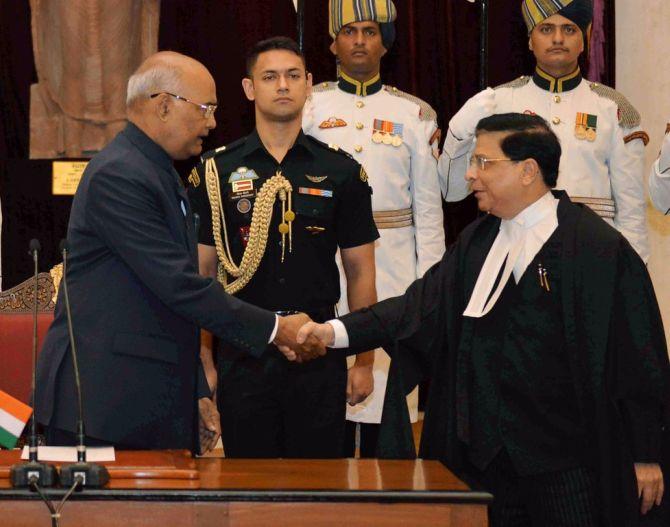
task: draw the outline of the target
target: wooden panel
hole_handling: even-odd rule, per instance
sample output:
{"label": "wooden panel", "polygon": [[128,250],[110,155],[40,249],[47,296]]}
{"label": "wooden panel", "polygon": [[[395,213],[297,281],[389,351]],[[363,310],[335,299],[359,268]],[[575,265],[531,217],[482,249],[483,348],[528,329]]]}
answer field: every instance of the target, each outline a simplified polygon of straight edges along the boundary
{"label": "wooden panel", "polygon": [[415,461],[395,460],[354,459],[334,460],[272,460],[218,459],[198,459],[200,471],[201,487],[205,489],[213,488],[290,489],[365,490],[404,490],[408,491],[441,490],[468,491],[468,486],[455,476],[439,462],[420,460]]}
{"label": "wooden panel", "polygon": [[[203,503],[139,502],[68,502],[62,512],[61,525],[69,527],[87,527],[91,525],[98,527],[145,527],[159,525],[198,527],[267,527],[294,527],[298,525],[308,525],[312,527],[332,527],[344,525],[354,525],[358,527],[435,526],[446,527],[487,527],[486,509],[484,505],[475,506],[440,504],[409,504],[341,503]],[[42,527],[49,524],[49,512],[42,502],[0,502],[0,524],[18,527]]]}

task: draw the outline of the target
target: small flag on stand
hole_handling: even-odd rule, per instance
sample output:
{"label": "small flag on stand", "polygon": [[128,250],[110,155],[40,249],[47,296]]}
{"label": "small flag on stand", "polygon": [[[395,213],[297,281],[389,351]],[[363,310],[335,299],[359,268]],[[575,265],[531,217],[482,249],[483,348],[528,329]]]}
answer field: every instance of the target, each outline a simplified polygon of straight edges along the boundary
{"label": "small flag on stand", "polygon": [[1,390],[0,391],[0,445],[8,449],[14,448],[24,428],[32,413],[32,408]]}

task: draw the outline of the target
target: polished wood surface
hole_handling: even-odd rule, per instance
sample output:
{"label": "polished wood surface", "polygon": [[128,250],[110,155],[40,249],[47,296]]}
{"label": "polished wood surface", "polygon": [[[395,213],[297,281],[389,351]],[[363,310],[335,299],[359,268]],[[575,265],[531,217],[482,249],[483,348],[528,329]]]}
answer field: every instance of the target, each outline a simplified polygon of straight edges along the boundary
{"label": "polished wood surface", "polygon": [[[64,508],[61,520],[62,527],[94,524],[98,527],[148,525],[235,526],[355,525],[359,526],[404,525],[487,526],[486,507],[492,496],[484,492],[473,491],[437,461],[367,460],[344,459],[332,460],[256,460],[212,458],[191,459],[186,453],[178,451],[155,453],[117,451],[117,462],[108,465],[113,478],[105,489],[87,489],[74,495]],[[46,507],[31,491],[11,488],[8,479],[2,477],[9,465],[18,460],[18,452],[0,452],[0,525],[46,525],[49,517]],[[152,456],[165,469],[187,471],[195,467],[197,478],[155,478],[151,463]],[[48,496],[55,502],[63,496],[63,489],[48,490]],[[134,469],[140,477],[121,477],[131,474]]]}

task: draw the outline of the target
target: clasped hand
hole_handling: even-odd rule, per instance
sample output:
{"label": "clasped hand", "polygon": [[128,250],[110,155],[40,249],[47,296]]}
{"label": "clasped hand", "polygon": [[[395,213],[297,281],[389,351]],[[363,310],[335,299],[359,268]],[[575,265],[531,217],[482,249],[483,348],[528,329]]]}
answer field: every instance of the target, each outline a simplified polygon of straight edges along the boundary
{"label": "clasped hand", "polygon": [[297,335],[299,330],[308,323],[311,323],[311,319],[305,313],[300,313],[279,318],[278,328],[276,336],[273,342],[288,360],[299,362],[308,361],[317,358],[326,354],[326,348],[322,341],[315,336],[309,335],[304,338],[300,341],[297,341]]}

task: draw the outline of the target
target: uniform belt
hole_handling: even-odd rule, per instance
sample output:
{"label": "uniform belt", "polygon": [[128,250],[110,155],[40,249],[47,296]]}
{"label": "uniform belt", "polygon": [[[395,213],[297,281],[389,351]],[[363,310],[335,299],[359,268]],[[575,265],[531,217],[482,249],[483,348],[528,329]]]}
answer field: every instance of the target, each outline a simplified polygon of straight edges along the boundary
{"label": "uniform belt", "polygon": [[578,203],[586,205],[594,211],[595,213],[604,218],[614,219],[616,212],[616,207],[615,203],[612,199],[591,197],[570,196],[570,200],[575,203]]}
{"label": "uniform belt", "polygon": [[373,211],[373,218],[378,229],[385,229],[406,227],[413,225],[413,215],[411,207],[406,209],[384,211]]}

